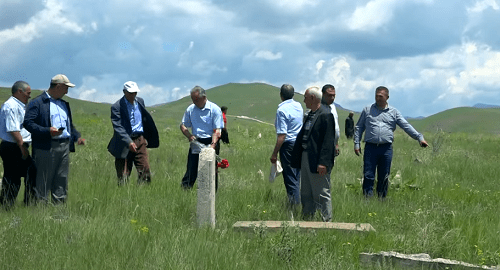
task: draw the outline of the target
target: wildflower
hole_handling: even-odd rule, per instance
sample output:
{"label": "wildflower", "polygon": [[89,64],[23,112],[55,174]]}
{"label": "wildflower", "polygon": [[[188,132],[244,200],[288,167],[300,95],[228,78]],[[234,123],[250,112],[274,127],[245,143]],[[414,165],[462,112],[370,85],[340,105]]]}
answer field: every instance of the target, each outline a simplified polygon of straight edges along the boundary
{"label": "wildflower", "polygon": [[135,219],[132,219],[131,222],[131,224],[136,224],[139,222]]}
{"label": "wildflower", "polygon": [[148,227],[144,226],[143,225],[140,229],[140,231],[142,231],[144,233],[148,233],[149,231]]}

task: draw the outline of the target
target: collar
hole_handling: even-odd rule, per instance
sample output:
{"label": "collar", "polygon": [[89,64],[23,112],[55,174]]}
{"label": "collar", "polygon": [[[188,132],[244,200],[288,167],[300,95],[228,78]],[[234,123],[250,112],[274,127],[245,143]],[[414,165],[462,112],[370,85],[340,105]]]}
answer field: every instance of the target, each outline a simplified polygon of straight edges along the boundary
{"label": "collar", "polygon": [[13,96],[10,97],[14,100],[20,105],[24,108],[25,108],[26,104],[25,104],[15,97]]}
{"label": "collar", "polygon": [[289,99],[286,100],[281,102],[278,106],[279,107],[285,104],[294,102],[293,98]]}

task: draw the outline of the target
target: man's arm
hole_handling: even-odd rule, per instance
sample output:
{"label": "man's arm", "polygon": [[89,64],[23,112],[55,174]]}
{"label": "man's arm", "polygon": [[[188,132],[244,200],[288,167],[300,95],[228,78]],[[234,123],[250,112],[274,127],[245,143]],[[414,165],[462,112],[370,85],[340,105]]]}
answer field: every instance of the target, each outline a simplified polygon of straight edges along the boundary
{"label": "man's arm", "polygon": [[323,143],[319,151],[318,166],[317,171],[320,176],[326,175],[328,167],[333,166],[333,160],[332,158],[335,150],[335,146],[330,143],[326,143],[331,141],[335,137],[334,124],[334,116],[330,113],[326,114],[322,114],[317,117],[321,117],[316,121],[322,121],[318,124],[324,125],[325,130],[323,136],[324,136]]}
{"label": "man's arm", "polygon": [[361,154],[361,150],[360,143],[362,135],[365,130],[366,114],[366,109],[363,109],[363,110],[357,123],[355,127],[354,138],[354,151],[357,156],[359,156]]}
{"label": "man's arm", "polygon": [[215,129],[214,130],[212,136],[212,140],[211,147],[215,149],[216,146],[218,141],[221,136],[221,129],[219,128]]}
{"label": "man's arm", "polygon": [[428,144],[425,140],[422,134],[415,130],[411,124],[409,124],[407,120],[403,117],[399,111],[395,109],[396,111],[396,121],[397,125],[401,127],[409,136],[418,141],[421,147],[426,147],[429,145]]}
{"label": "man's arm", "polygon": [[20,133],[20,131],[11,131],[13,132],[9,132],[12,136],[16,142],[16,143],[20,149],[22,154],[22,158],[23,160],[27,158],[29,155],[29,153],[27,149],[24,145],[24,142],[22,137]]}
{"label": "man's arm", "polygon": [[280,149],[286,138],[286,134],[277,134],[277,139],[274,150],[273,151],[272,155],[270,159],[271,163],[276,163],[277,159],[277,155]]}
{"label": "man's arm", "polygon": [[130,137],[126,130],[123,126],[122,124],[121,113],[121,108],[119,105],[115,104],[111,107],[111,120],[114,131],[119,135],[121,141],[127,145],[128,145],[130,151],[135,152],[133,153],[137,152],[137,147],[136,145]]}

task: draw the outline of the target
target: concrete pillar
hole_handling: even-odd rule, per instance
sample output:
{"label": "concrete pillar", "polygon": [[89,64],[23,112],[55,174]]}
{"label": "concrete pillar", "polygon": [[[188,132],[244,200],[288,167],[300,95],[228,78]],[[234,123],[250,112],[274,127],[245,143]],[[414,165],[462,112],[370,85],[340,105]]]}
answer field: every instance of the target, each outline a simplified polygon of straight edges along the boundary
{"label": "concrete pillar", "polygon": [[197,217],[197,222],[199,227],[208,225],[214,228],[215,226],[215,173],[216,159],[215,150],[210,147],[202,149],[199,155],[198,175],[197,179],[198,185]]}

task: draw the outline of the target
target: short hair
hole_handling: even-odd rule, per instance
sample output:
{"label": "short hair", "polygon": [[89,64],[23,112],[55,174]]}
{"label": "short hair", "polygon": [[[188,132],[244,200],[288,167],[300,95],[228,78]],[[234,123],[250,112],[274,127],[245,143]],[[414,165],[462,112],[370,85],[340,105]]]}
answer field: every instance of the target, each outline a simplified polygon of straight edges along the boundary
{"label": "short hair", "polygon": [[226,106],[222,106],[221,109],[222,113],[223,112],[227,111],[228,108]]}
{"label": "short hair", "polygon": [[322,99],[322,93],[319,88],[320,87],[314,86],[307,88],[306,91],[309,91],[310,94],[314,96],[320,100]]}
{"label": "short hair", "polygon": [[333,85],[329,84],[325,84],[322,88],[322,90],[321,90],[323,94],[329,89],[334,89],[335,91],[335,87]]}
{"label": "short hair", "polygon": [[200,97],[206,97],[206,93],[204,88],[203,90],[203,88],[199,86],[195,86],[190,92],[191,94],[195,92],[198,92]]}
{"label": "short hair", "polygon": [[376,88],[376,93],[380,91],[385,91],[388,97],[389,95],[389,89],[387,87],[383,86],[380,86]]}
{"label": "short hair", "polygon": [[288,84],[283,84],[281,87],[280,91],[280,95],[282,96],[284,100],[287,100],[293,98],[294,94],[294,87],[292,85]]}
{"label": "short hair", "polygon": [[24,81],[18,81],[14,83],[11,89],[11,93],[14,94],[19,90],[23,90],[21,91],[24,92],[26,91],[28,87],[30,87],[28,83]]}

